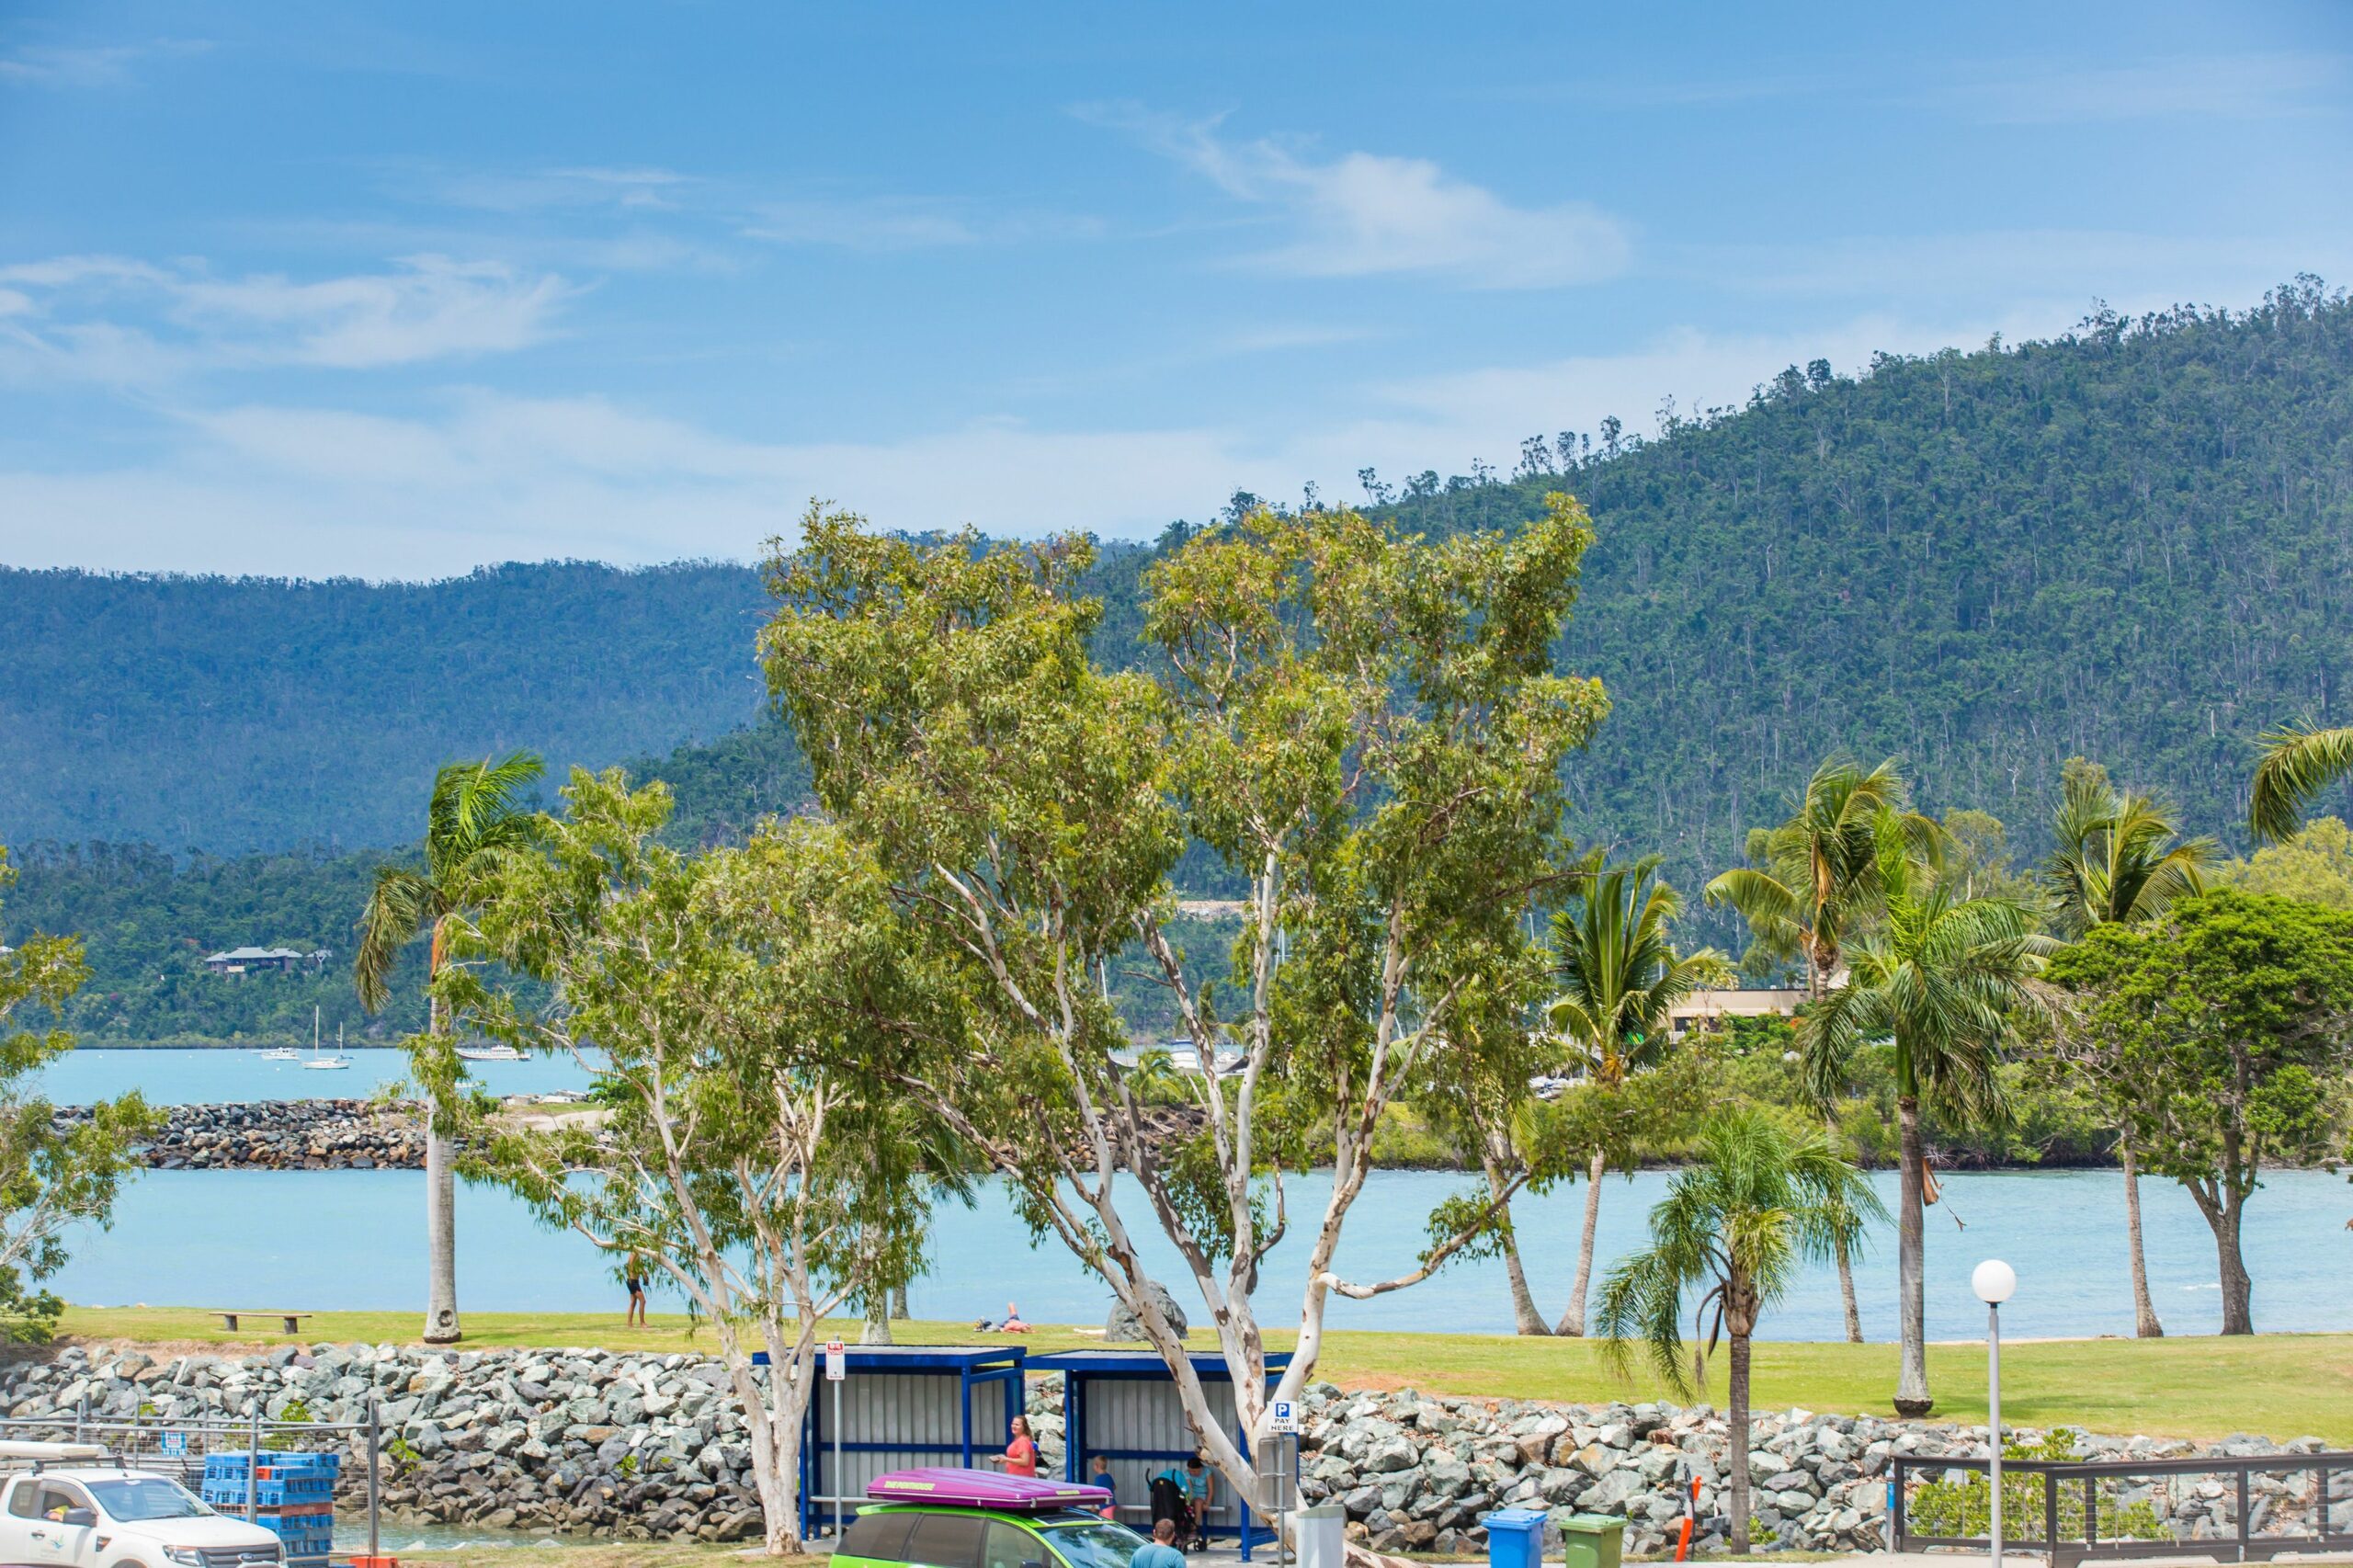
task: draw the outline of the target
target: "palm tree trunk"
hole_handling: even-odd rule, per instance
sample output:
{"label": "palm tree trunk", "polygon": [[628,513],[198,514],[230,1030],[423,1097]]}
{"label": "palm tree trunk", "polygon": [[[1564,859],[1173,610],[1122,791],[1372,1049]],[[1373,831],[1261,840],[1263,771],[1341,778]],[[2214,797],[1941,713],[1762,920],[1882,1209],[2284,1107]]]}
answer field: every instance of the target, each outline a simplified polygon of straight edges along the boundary
{"label": "palm tree trunk", "polygon": [[1751,1547],[1749,1509],[1750,1342],[1748,1334],[1736,1331],[1732,1335],[1729,1348],[1728,1433],[1726,1457],[1729,1483],[1729,1552],[1745,1556]]}
{"label": "palm tree trunk", "polygon": [[2131,1280],[2134,1302],[2137,1337],[2163,1337],[2164,1330],[2154,1310],[2148,1285],[2135,1153],[2128,1131],[2120,1135],[2119,1147],[2123,1171]]}
{"label": "palm tree trunk", "polygon": [[[1535,1304],[1525,1274],[1516,1234],[1509,1227],[1510,1212],[1507,1201],[1501,1213],[1504,1223],[1501,1243],[1518,1335],[1528,1336],[1547,1336],[1551,1331]],[[1502,1193],[1505,1179],[1491,1142],[1482,1149],[1483,1167],[1489,1187],[1492,1200]]]}
{"label": "palm tree trunk", "polygon": [[[1842,1236],[1835,1244],[1834,1255],[1843,1309],[1846,1341],[1852,1344],[1862,1344],[1863,1338],[1848,1244]],[[1845,1154],[1846,1143],[1835,1116],[1824,1113],[1824,1127],[1832,1148]]]}
{"label": "palm tree trunk", "polygon": [[1583,1337],[1586,1329],[1586,1309],[1600,1199],[1600,1183],[1608,1167],[1606,1151],[1596,1150],[1591,1157],[1577,1265],[1570,1299],[1552,1332],[1558,1336]]}
{"label": "palm tree trunk", "polygon": [[1925,1358],[1923,1261],[1925,1168],[1916,1096],[1901,1096],[1897,1101],[1901,1168],[1899,1208],[1899,1322],[1901,1344],[1901,1369],[1894,1407],[1898,1415],[1913,1419],[1927,1415],[1931,1406]]}
{"label": "palm tree trunk", "polygon": [[[426,1177],[429,1265],[428,1304],[423,1335],[424,1343],[438,1345],[457,1343],[461,1337],[456,1294],[454,1244],[454,1171],[449,1142],[440,1117],[428,1103],[426,1108]],[[437,997],[428,1000],[428,1033],[440,1033],[440,1012]]]}

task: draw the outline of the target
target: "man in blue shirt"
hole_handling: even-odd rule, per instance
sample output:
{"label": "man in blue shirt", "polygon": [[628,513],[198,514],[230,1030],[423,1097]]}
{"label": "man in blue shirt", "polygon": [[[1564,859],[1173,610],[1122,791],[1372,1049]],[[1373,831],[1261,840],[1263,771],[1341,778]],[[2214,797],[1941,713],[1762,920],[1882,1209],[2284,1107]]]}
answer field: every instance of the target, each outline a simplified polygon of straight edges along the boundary
{"label": "man in blue shirt", "polygon": [[1164,1518],[1154,1525],[1152,1542],[1139,1549],[1131,1559],[1130,1568],[1186,1568],[1185,1558],[1174,1544],[1176,1533],[1176,1521]]}

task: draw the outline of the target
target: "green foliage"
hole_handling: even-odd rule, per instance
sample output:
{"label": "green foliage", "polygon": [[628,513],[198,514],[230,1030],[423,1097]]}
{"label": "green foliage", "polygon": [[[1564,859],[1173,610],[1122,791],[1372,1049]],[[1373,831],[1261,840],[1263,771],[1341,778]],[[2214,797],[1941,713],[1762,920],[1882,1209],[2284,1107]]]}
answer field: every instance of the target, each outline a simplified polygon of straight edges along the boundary
{"label": "green foliage", "polygon": [[2184,1181],[2203,1204],[2252,1193],[2266,1163],[2309,1164],[2336,1153],[2340,1130],[2332,1098],[2353,1062],[2353,915],[2295,901],[2222,890],[2179,903],[2162,919],[2137,926],[2102,926],[2052,960],[2049,978],[2078,1000],[2082,1028],[2112,1042],[2121,1107],[2146,1169]]}
{"label": "green foliage", "polygon": [[[92,1105],[79,1120],[59,1123],[50,1102],[28,1086],[28,1078],[73,1045],[71,1034],[54,1023],[88,977],[80,942],[70,936],[37,936],[0,954],[0,1340],[47,1341],[63,1303],[40,1286],[64,1264],[66,1236],[79,1227],[107,1228],[121,1181],[137,1169],[134,1149],[159,1130],[161,1119],[136,1092]],[[0,846],[0,891],[6,891],[16,878],[5,846]],[[34,1028],[34,1014],[46,1014],[50,1028]]]}
{"label": "green foliage", "polygon": [[2210,878],[2215,884],[2239,888],[2248,892],[2301,899],[2342,910],[2353,910],[2353,829],[2341,818],[2323,816],[2289,839],[2259,848],[2249,858],[2230,861]]}
{"label": "green foliage", "polygon": [[2145,795],[2118,791],[2108,780],[2104,768],[2070,767],[2063,780],[2063,799],[2052,824],[2054,847],[2042,865],[2041,879],[2058,933],[2072,937],[2102,922],[2128,923],[2155,917],[2177,900],[2201,892],[2205,870],[2219,856],[2212,838],[2180,839],[2171,809]]}
{"label": "green foliage", "polygon": [[[313,1440],[297,1433],[275,1431],[263,1440],[262,1448],[274,1451],[301,1451],[313,1447]],[[273,1421],[283,1424],[311,1424],[318,1420],[306,1401],[298,1395],[289,1400]]]}
{"label": "green foliage", "polygon": [[[1961,1538],[1985,1537],[1990,1532],[1992,1489],[1988,1476],[1981,1472],[1949,1472],[1948,1479],[1921,1482],[1905,1501],[1907,1527],[1914,1534]],[[2128,1476],[2100,1479],[2101,1502],[2097,1521],[2100,1539],[2108,1540],[2161,1540],[2172,1538],[2148,1502],[2120,1503],[2113,1494],[2134,1481]],[[2045,1486],[2040,1473],[2005,1471],[2002,1492],[2006,1534],[2012,1540],[2040,1538],[2045,1525]],[[2066,1462],[2078,1460],[2077,1435],[2067,1427],[2055,1427],[2035,1442],[2006,1437],[2002,1449],[2005,1460]],[[2086,1522],[2082,1485],[2069,1483],[2059,1490],[2058,1527],[2061,1540],[2083,1540]]]}

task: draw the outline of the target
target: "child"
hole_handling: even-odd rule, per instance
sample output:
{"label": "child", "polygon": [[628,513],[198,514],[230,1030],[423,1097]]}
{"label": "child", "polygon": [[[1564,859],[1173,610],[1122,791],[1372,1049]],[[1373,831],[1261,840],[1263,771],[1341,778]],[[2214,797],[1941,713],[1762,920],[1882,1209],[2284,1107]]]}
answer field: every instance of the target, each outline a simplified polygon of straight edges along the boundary
{"label": "child", "polygon": [[1087,1483],[1102,1489],[1111,1494],[1099,1510],[1100,1517],[1108,1520],[1116,1520],[1118,1500],[1116,1482],[1111,1471],[1108,1456],[1098,1453],[1092,1458],[1093,1468],[1087,1479]]}

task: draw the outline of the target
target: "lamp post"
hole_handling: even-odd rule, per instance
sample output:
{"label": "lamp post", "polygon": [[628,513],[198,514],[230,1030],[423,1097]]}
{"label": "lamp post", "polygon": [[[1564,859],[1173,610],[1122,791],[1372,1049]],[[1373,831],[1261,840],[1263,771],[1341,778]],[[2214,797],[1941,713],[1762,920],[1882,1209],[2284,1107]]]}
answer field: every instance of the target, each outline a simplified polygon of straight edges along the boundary
{"label": "lamp post", "polygon": [[1980,1263],[1972,1274],[1972,1291],[1988,1305],[1990,1478],[1991,1489],[1990,1525],[1990,1568],[2001,1568],[2003,1553],[2001,1466],[2003,1446],[2000,1410],[1999,1306],[2012,1296],[2017,1283],[2016,1272],[2004,1261],[1989,1259]]}

